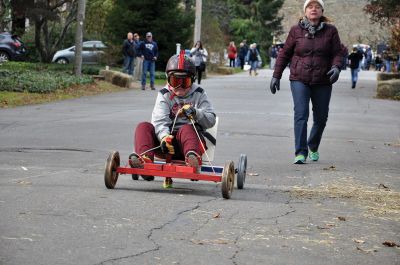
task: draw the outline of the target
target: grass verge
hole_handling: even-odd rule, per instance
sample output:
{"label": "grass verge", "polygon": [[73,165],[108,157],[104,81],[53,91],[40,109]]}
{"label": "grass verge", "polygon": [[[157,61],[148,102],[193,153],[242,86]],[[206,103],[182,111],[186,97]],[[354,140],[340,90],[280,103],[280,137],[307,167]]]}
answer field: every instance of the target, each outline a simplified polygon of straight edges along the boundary
{"label": "grass verge", "polygon": [[88,96],[114,92],[123,91],[128,89],[116,86],[104,81],[97,81],[93,83],[85,85],[78,85],[48,93],[38,93],[20,92],[16,92],[0,91],[0,108],[7,108],[26,105],[38,104],[69,99],[82,97],[83,96]]}

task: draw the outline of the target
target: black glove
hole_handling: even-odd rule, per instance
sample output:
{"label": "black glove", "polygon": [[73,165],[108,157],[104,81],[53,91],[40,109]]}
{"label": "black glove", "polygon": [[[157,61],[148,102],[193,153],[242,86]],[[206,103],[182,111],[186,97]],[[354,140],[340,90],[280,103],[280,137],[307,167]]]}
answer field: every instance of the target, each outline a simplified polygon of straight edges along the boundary
{"label": "black glove", "polygon": [[196,109],[192,106],[190,104],[186,104],[182,107],[182,111],[184,115],[190,119],[195,119],[196,113]]}
{"label": "black glove", "polygon": [[277,90],[280,90],[280,79],[273,77],[271,80],[270,87],[271,93],[274,94],[275,94]]}
{"label": "black glove", "polygon": [[172,143],[174,136],[170,135],[166,135],[161,141],[161,149],[162,153],[167,154],[175,154],[173,143]]}
{"label": "black glove", "polygon": [[336,66],[333,66],[330,71],[328,71],[327,75],[331,77],[329,77],[330,79],[330,83],[333,84],[337,81],[339,77],[340,71]]}

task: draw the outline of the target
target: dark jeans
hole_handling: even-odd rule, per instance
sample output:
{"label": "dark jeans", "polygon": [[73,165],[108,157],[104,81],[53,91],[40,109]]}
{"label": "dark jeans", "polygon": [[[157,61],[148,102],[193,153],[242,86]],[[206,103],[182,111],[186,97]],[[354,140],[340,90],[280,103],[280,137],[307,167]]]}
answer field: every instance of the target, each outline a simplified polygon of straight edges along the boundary
{"label": "dark jeans", "polygon": [[235,67],[235,59],[231,59],[230,57],[229,62],[229,66],[231,67]]}
{"label": "dark jeans", "polygon": [[124,73],[128,73],[129,75],[133,75],[134,67],[134,63],[133,65],[134,59],[134,57],[129,56],[125,56],[124,58],[124,62],[123,71]]}
{"label": "dark jeans", "polygon": [[[295,156],[301,154],[307,157],[308,153],[308,149],[314,152],[318,150],[324,129],[327,121],[329,109],[329,105],[332,89],[332,85],[316,85],[314,86],[306,85],[298,81],[291,81],[291,88],[294,105],[294,123],[295,145]],[[313,117],[313,125],[307,142],[307,124],[309,116],[309,105],[310,99],[312,103]]]}
{"label": "dark jeans", "polygon": [[[186,124],[181,127],[174,135],[173,142],[175,153],[172,157],[172,159],[180,160],[184,160],[186,155],[189,151],[193,151],[200,155],[204,153],[201,146],[196,133],[191,124]],[[156,136],[154,127],[151,123],[147,122],[140,122],[136,128],[135,132],[134,141],[135,151],[138,155],[156,146],[160,145],[160,143]],[[165,156],[162,154],[160,149],[156,149],[145,154],[151,159],[154,160],[155,153],[159,158]],[[205,148],[206,146],[205,141],[202,136],[200,136]]]}
{"label": "dark jeans", "polygon": [[200,66],[196,66],[197,77],[197,81],[199,85],[201,83],[202,75],[202,71],[200,70]]}
{"label": "dark jeans", "polygon": [[243,70],[245,63],[245,59],[243,58],[239,58],[240,62],[241,71],[242,70]]}

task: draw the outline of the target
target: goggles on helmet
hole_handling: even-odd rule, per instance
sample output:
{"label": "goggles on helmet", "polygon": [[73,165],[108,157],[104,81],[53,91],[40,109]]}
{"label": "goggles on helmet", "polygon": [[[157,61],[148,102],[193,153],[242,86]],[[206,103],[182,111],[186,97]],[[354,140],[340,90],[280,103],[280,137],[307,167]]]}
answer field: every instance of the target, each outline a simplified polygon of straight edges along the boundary
{"label": "goggles on helmet", "polygon": [[189,89],[192,85],[192,77],[187,75],[188,74],[170,73],[172,74],[168,75],[168,84],[174,89]]}

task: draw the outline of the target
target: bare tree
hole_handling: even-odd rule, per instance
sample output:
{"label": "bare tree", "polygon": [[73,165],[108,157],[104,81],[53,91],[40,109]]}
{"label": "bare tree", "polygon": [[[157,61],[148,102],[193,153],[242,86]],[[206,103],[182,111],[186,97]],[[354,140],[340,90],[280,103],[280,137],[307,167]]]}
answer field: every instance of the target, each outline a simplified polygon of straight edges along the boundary
{"label": "bare tree", "polygon": [[75,21],[77,9],[78,0],[35,0],[34,8],[27,11],[28,15],[33,21],[35,25],[35,45],[40,55],[42,62],[51,62],[53,56],[57,49],[59,49],[71,24]]}

